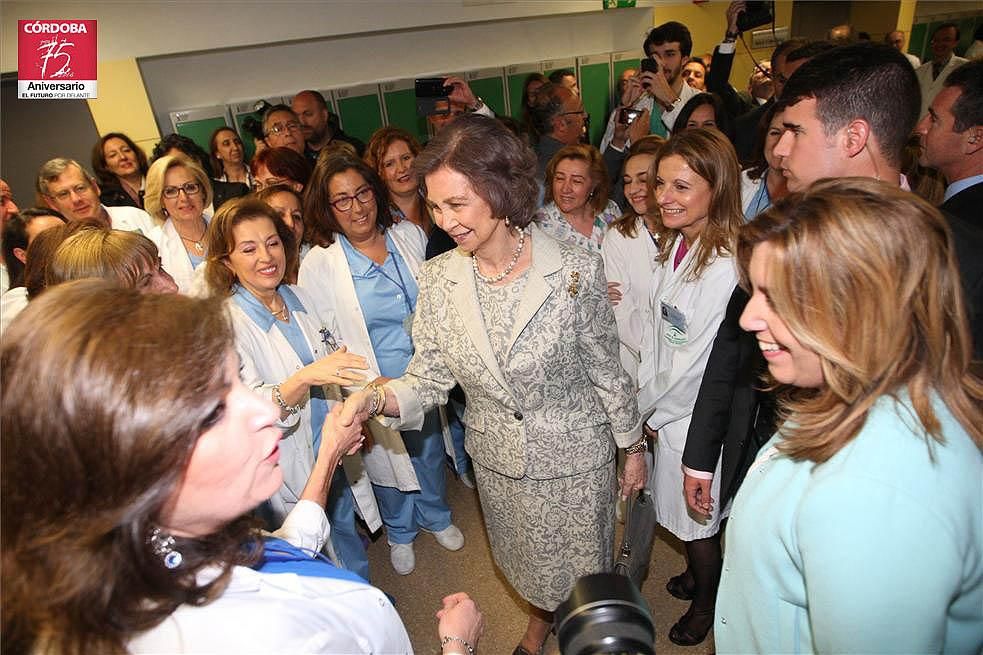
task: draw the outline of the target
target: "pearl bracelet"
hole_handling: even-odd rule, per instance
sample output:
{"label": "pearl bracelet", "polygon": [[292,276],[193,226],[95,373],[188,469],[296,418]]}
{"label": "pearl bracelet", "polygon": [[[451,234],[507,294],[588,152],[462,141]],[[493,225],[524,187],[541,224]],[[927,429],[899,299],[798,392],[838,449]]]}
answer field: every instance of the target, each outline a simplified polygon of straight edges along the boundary
{"label": "pearl bracelet", "polygon": [[449,643],[454,642],[458,642],[462,644],[467,651],[468,655],[474,655],[475,651],[473,647],[467,641],[462,638],[454,636],[445,636],[441,639],[440,646],[442,652],[444,647]]}

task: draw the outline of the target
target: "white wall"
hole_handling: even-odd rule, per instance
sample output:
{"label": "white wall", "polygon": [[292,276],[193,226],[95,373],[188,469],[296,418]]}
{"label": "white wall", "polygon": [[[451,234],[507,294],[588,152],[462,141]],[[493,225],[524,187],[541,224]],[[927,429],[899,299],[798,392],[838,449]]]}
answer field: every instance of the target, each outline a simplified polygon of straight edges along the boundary
{"label": "white wall", "polygon": [[[84,2],[29,2],[5,1],[0,4],[1,33],[0,70],[7,72],[16,70],[16,20],[73,18],[98,20],[100,59],[110,60],[239,47],[298,40],[445,25],[594,12],[601,8],[601,0],[369,0],[247,0],[239,2],[174,0],[162,2],[124,0],[104,1]],[[653,0],[638,0],[638,5],[651,7]]]}
{"label": "white wall", "polygon": [[630,49],[640,50],[645,31],[652,26],[651,9],[634,9],[540,18],[512,19],[508,21],[405,30],[389,33],[339,37],[228,50],[140,59],[140,67],[159,127],[169,132],[168,111],[227,104],[268,96],[290,95],[303,88],[324,88],[513,64],[541,60]]}

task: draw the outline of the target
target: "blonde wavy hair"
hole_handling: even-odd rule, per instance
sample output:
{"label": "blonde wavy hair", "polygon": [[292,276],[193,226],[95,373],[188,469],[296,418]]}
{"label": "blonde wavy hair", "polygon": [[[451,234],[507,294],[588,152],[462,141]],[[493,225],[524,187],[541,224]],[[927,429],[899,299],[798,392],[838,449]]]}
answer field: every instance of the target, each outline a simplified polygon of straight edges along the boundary
{"label": "blonde wavy hair", "polygon": [[157,247],[151,240],[136,232],[108,229],[97,227],[87,227],[69,237],[59,245],[46,271],[46,286],[50,287],[71,280],[86,278],[101,278],[113,281],[126,288],[135,288],[144,274],[157,268],[160,260]]}
{"label": "blonde wavy hair", "polygon": [[780,449],[794,458],[823,463],[853,439],[862,428],[870,410],[879,397],[907,394],[927,438],[942,442],[940,423],[931,403],[940,398],[979,447],[983,444],[983,383],[970,372],[972,345],[951,233],[941,214],[925,201],[894,186],[868,178],[845,178],[818,181],[805,192],[788,195],[739,231],[737,252],[742,284],[749,289],[748,272],[752,252],[757,244],[768,243],[774,253],[768,265],[768,291],[772,307],[798,341],[819,356],[825,383],[820,389],[791,389],[780,401],[787,420]]}
{"label": "blonde wavy hair", "polygon": [[176,167],[185,167],[197,183],[202,186],[203,202],[203,207],[207,208],[211,203],[213,198],[213,190],[207,174],[198,164],[185,156],[177,155],[165,155],[152,163],[146,175],[144,203],[145,210],[157,223],[162,224],[167,220],[163,200],[164,181],[167,171]]}

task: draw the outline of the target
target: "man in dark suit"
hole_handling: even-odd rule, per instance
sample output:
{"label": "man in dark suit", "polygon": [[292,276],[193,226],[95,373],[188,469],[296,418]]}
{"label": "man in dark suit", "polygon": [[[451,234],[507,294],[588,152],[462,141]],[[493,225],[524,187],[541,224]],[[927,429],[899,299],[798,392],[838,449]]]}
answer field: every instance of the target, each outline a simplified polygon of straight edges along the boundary
{"label": "man in dark suit", "polygon": [[728,8],[726,16],[728,23],[723,41],[715,48],[712,60],[713,64],[709,72],[706,82],[707,91],[717,93],[723,99],[728,110],[735,118],[735,135],[734,144],[740,161],[750,161],[758,124],[764,113],[781,93],[785,82],[799,66],[807,60],[803,57],[791,62],[787,61],[788,54],[808,44],[807,39],[797,38],[789,39],[776,46],[771,56],[771,72],[774,88],[774,93],[771,100],[749,110],[729,82],[736,46],[736,41],[740,33],[737,27],[737,16],[746,9],[744,0],[734,0]]}
{"label": "man in dark suit", "polygon": [[933,99],[926,115],[922,117],[916,128],[923,145],[922,164],[937,168],[949,182],[940,208],[946,215],[953,233],[957,255],[969,306],[970,322],[977,360],[983,359],[983,246],[983,60],[975,60],[959,67],[948,76],[941,91]]}
{"label": "man in dark suit", "polygon": [[[900,53],[884,45],[850,45],[821,53],[802,64],[777,99],[785,131],[774,150],[780,156],[790,191],[802,191],[819,178],[854,176],[878,178],[906,187],[900,171],[902,149],[917,120],[919,101],[918,82],[909,63]],[[720,512],[739,486],[767,429],[761,409],[771,412],[756,375],[762,360],[753,336],[742,335],[737,322],[748,296],[740,287],[733,293],[725,318],[717,334],[700,390],[682,459],[684,470],[684,489],[688,506],[696,513]],[[723,476],[719,499],[710,498],[711,481],[716,474]],[[898,101],[885,108],[882,88],[889,88],[898,94]],[[721,472],[713,471],[722,452]],[[673,585],[685,590],[687,579]],[[849,112],[838,111],[849,104]]]}
{"label": "man in dark suit", "polygon": [[929,107],[927,114],[921,118],[916,128],[921,138],[923,148],[922,164],[939,169],[949,183],[940,208],[978,226],[983,227],[983,131],[983,59],[964,64],[951,73]]}

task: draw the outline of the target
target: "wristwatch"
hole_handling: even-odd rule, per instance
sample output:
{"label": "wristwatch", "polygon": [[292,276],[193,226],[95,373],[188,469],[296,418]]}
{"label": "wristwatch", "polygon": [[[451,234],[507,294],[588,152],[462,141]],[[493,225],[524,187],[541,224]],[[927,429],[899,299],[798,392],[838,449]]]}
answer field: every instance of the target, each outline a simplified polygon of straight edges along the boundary
{"label": "wristwatch", "polygon": [[476,103],[469,108],[471,112],[476,112],[482,108],[485,104],[483,100],[480,97],[476,96]]}

